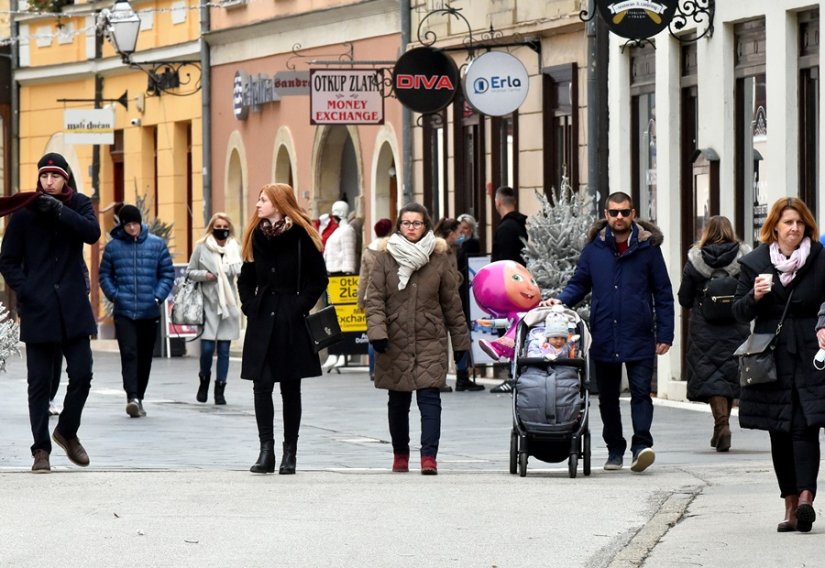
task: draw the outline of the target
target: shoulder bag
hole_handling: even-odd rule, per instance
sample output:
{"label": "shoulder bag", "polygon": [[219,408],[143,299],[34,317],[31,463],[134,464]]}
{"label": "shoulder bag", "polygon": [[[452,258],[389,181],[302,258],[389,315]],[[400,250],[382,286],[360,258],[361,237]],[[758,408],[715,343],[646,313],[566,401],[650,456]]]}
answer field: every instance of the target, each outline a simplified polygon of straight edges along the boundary
{"label": "shoulder bag", "polygon": [[751,333],[747,339],[739,346],[733,354],[739,359],[739,380],[742,387],[772,383],[778,380],[775,362],[774,353],[780,332],[793,294],[793,289],[790,293],[780,320],[774,333]]}
{"label": "shoulder bag", "polygon": [[[343,336],[338,320],[336,311],[334,305],[328,305],[320,310],[309,314],[304,317],[307,330],[311,340],[314,352],[317,353],[326,348],[342,340]],[[301,241],[299,238],[298,245],[298,281],[296,293],[299,295],[301,291]]]}
{"label": "shoulder bag", "polygon": [[187,277],[177,279],[175,283],[176,290],[173,297],[172,304],[172,311],[171,320],[173,324],[184,325],[204,325],[204,304],[203,296],[199,283],[192,280]]}

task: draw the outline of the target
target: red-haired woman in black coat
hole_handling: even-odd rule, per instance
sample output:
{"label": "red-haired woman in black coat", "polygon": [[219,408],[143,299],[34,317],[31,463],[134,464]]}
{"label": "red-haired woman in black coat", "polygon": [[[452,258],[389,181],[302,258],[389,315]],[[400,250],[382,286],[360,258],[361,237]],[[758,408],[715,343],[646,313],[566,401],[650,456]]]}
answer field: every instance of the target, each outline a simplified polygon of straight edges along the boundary
{"label": "red-haired woman in black coat", "polygon": [[251,468],[252,473],[272,473],[275,465],[272,393],[276,382],[280,383],[284,428],[283,453],[279,474],[295,474],[297,441],[301,416],[301,399],[300,384],[302,378],[321,375],[320,361],[313,349],[304,319],[326,288],[328,282],[320,237],[306,214],[299,208],[293,190],[289,185],[277,183],[266,185],[261,189],[255,211],[247,224],[242,251],[244,262],[238,281],[238,289],[243,311],[248,318],[244,343],[241,378],[253,381],[255,411],[261,448],[258,460]]}

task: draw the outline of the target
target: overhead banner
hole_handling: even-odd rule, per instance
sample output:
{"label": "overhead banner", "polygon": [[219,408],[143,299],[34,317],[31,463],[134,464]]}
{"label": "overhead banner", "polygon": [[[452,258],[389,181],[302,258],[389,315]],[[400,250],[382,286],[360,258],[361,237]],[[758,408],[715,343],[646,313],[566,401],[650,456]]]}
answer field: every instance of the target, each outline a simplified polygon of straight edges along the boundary
{"label": "overhead banner", "polygon": [[396,96],[400,103],[413,111],[425,114],[438,112],[451,103],[455,96],[459,83],[459,72],[454,60],[441,50],[428,47],[420,47],[409,50],[398,59],[393,70],[393,88]]}
{"label": "overhead banner", "polygon": [[93,144],[110,145],[114,144],[114,131],[115,115],[113,107],[105,109],[65,109],[64,114],[64,139],[67,144]]}
{"label": "overhead banner", "polygon": [[464,77],[463,88],[466,99],[478,112],[491,116],[505,116],[515,111],[524,101],[528,93],[529,83],[529,77],[526,69],[519,59],[509,53],[497,51],[490,51],[476,58],[471,62]]}
{"label": "overhead banner", "polygon": [[310,73],[310,91],[311,109],[310,125],[379,125],[384,124],[383,69],[362,70],[344,69],[312,69]]}
{"label": "overhead banner", "polygon": [[596,0],[599,13],[605,23],[612,32],[622,37],[633,40],[649,39],[668,27],[678,6],[678,0]]}

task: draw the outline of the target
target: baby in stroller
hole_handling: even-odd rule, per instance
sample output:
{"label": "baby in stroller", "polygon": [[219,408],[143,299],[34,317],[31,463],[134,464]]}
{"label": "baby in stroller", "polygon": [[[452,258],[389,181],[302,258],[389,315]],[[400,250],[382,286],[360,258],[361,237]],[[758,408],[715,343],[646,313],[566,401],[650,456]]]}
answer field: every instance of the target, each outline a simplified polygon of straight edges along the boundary
{"label": "baby in stroller", "polygon": [[543,326],[537,325],[529,330],[526,343],[526,356],[553,360],[561,358],[573,358],[577,357],[579,335],[575,333],[576,329],[576,323],[566,316],[563,311],[553,310],[547,316]]}

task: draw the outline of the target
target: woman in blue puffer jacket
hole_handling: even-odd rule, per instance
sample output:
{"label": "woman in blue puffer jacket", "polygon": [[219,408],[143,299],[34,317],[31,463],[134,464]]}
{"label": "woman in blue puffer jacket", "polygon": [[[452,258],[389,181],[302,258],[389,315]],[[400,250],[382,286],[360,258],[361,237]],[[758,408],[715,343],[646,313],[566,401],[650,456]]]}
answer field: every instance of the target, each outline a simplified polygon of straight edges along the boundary
{"label": "woman in blue puffer jacket", "polygon": [[114,305],[115,328],[121,357],[123,384],[127,397],[126,413],[134,418],[146,415],[142,402],[147,388],[160,313],[160,306],[169,294],[174,282],[174,269],[169,251],[163,239],[150,233],[147,225],[143,224],[139,209],[132,205],[124,205],[118,213],[119,223],[110,233],[111,239],[106,245],[100,267],[99,282],[104,294]]}

